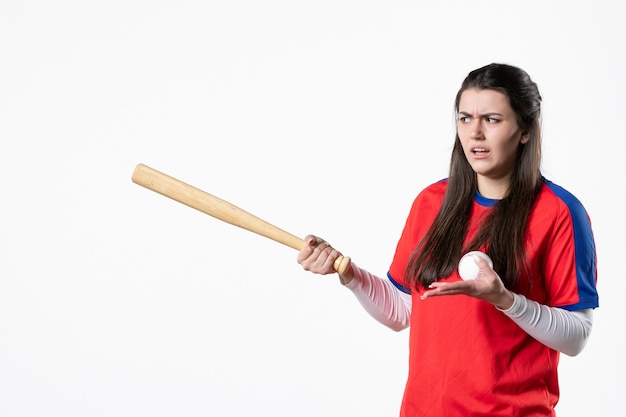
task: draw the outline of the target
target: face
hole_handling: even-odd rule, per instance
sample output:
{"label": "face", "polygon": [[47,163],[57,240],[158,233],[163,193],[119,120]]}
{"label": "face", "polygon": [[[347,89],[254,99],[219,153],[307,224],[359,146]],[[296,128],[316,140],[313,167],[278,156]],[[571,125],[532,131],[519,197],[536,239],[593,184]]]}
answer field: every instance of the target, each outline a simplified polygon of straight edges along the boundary
{"label": "face", "polygon": [[517,122],[515,114],[506,95],[494,90],[470,88],[464,91],[460,98],[458,113],[457,132],[467,160],[477,175],[479,192],[488,198],[502,198],[506,192],[510,178],[515,166],[519,145],[528,142],[529,135],[522,131]]}

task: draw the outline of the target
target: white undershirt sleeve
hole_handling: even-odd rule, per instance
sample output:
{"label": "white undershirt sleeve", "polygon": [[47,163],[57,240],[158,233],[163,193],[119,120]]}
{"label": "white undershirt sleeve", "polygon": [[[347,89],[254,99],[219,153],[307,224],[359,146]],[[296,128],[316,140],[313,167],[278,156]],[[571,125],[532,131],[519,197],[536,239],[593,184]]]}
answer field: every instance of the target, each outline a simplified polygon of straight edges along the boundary
{"label": "white undershirt sleeve", "polygon": [[[522,295],[514,293],[514,303],[508,310],[499,309],[532,337],[549,347],[570,356],[574,356],[580,353],[585,346],[592,329],[593,319],[593,309],[590,308],[576,311],[570,311],[560,308],[547,306],[526,298]],[[411,295],[403,292],[396,288],[391,281],[378,277],[352,263],[354,278],[345,286],[350,289],[367,312],[376,320],[395,331],[400,331],[409,327],[412,304]]]}
{"label": "white undershirt sleeve", "polygon": [[560,308],[547,306],[526,298],[522,295],[514,293],[514,303],[508,310],[498,309],[509,317],[532,337],[549,347],[570,356],[575,356],[582,351],[591,332],[593,321],[593,309],[590,308],[576,311],[570,311]]}
{"label": "white undershirt sleeve", "polygon": [[389,280],[378,277],[352,263],[353,272],[354,276],[351,282],[346,285],[353,293],[364,308],[371,316],[384,325],[395,331],[400,331],[409,327],[412,303],[411,295],[398,290]]}

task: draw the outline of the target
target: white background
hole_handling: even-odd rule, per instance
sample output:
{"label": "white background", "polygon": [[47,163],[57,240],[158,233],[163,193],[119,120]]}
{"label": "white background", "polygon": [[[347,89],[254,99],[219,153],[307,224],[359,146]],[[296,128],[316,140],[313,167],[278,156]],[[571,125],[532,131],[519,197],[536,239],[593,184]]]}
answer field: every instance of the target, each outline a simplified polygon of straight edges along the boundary
{"label": "white background", "polygon": [[0,261],[0,416],[43,416],[394,416],[398,413],[406,371],[408,332],[395,333],[372,320],[336,279],[307,274],[296,264],[296,251],[217,220],[130,182],[135,165],[142,162],[227,200],[299,236],[317,233],[369,271],[385,275],[412,199],[424,186],[446,176],[454,129],[452,99],[468,71],[494,61],[524,67],[539,85],[544,99],[544,175],[576,194],[590,213],[596,236],[601,304],[587,349],[574,359],[563,355],[560,368],[562,398],[557,410],[560,416],[612,416],[623,408],[625,254],[624,120],[626,7],[622,1],[341,1],[30,1],[4,0],[0,5]]}

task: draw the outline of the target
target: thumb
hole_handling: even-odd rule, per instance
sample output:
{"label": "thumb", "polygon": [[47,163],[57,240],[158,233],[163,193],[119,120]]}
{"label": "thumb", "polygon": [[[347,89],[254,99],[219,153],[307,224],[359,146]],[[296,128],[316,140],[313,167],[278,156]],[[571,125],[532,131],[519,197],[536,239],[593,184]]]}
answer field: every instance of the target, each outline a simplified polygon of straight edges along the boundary
{"label": "thumb", "polygon": [[307,235],[304,240],[307,245],[310,246],[316,246],[317,244],[317,237],[313,235]]}

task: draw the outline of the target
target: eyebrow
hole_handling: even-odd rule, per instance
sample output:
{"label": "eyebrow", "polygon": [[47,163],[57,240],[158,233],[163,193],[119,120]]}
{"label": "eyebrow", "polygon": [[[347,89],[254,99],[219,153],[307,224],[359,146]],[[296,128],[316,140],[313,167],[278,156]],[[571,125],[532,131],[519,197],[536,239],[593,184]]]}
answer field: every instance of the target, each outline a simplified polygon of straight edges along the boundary
{"label": "eyebrow", "polygon": [[[481,117],[492,116],[498,116],[503,117],[503,114],[496,112],[490,112],[480,115]],[[458,114],[468,116],[473,116],[469,113],[464,111],[459,111]]]}

